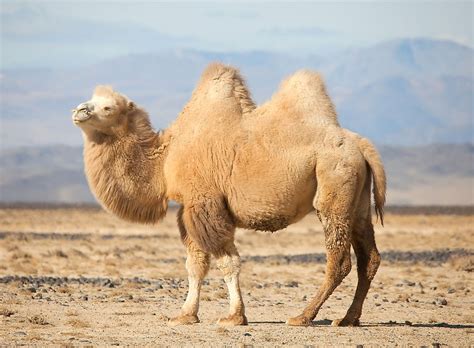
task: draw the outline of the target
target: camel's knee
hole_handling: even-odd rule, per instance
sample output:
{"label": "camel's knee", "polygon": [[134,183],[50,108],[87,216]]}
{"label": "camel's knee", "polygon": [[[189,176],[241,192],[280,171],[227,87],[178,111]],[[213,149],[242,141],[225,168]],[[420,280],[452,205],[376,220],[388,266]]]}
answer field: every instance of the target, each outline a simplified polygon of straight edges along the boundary
{"label": "camel's knee", "polygon": [[191,248],[188,248],[188,256],[186,260],[186,268],[188,272],[189,276],[200,278],[204,278],[208,272],[210,267],[210,255],[200,250],[195,249]]}
{"label": "camel's knee", "polygon": [[322,223],[325,235],[325,242],[327,250],[343,250],[350,247],[351,241],[351,220],[347,213],[345,214],[339,214],[329,211],[330,212],[319,209],[316,210],[316,212],[318,217]]}
{"label": "camel's knee", "polygon": [[370,281],[372,281],[376,274],[381,262],[381,257],[379,252],[375,249],[370,254],[368,263],[367,268],[367,276]]}
{"label": "camel's knee", "polygon": [[349,248],[344,250],[339,250],[335,252],[333,251],[328,251],[328,259],[327,264],[328,274],[333,280],[336,286],[340,284],[346,276],[350,273],[352,266]]}
{"label": "camel's knee", "polygon": [[230,316],[219,321],[220,325],[246,325],[247,321],[244,312],[245,312],[239,282],[239,277],[241,264],[240,257],[233,243],[227,243],[221,252],[215,255],[217,259],[216,263],[218,267],[223,274],[225,282],[228,288],[230,305]]}
{"label": "camel's knee", "polygon": [[224,276],[224,279],[227,280],[234,277],[239,275],[241,266],[240,256],[238,255],[224,255],[217,259],[217,266]]}
{"label": "camel's knee", "polygon": [[345,252],[341,262],[339,273],[339,276],[341,282],[350,272],[352,267],[350,252],[349,250],[346,252]]}
{"label": "camel's knee", "polygon": [[328,258],[328,270],[334,278],[334,280],[338,285],[350,272],[352,267],[350,253],[351,235],[350,237],[351,225],[349,219],[339,217],[334,214],[324,214],[321,212],[317,212],[323,225],[325,234],[325,241]]}
{"label": "camel's knee", "polygon": [[381,262],[381,258],[380,254],[377,249],[375,242],[374,236],[373,229],[367,229],[368,232],[362,233],[356,231],[354,237],[353,246],[356,253],[358,266],[358,272],[365,277],[370,281],[373,279],[379,267]]}

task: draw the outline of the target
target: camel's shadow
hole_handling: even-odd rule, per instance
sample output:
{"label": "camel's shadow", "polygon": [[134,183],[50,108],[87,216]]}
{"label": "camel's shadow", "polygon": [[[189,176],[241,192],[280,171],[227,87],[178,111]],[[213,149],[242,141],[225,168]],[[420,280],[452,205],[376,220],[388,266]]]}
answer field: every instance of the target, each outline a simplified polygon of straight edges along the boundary
{"label": "camel's shadow", "polygon": [[[419,323],[401,322],[387,321],[389,322],[371,323],[363,323],[359,326],[364,327],[403,327],[426,328],[437,328],[460,329],[474,329],[474,324],[457,324],[441,322],[442,323]],[[317,320],[312,322],[312,326],[331,326],[333,320],[326,319],[321,320]],[[285,321],[253,321],[248,323],[252,325],[265,324],[285,324]]]}
{"label": "camel's shadow", "polygon": [[[328,319],[324,319],[322,320],[313,321],[312,323],[312,326],[331,326],[332,321]],[[263,324],[287,324],[283,321],[252,321],[248,323],[254,325]]]}
{"label": "camel's shadow", "polygon": [[384,327],[403,326],[419,328],[438,328],[459,329],[470,329],[474,328],[474,324],[456,324],[443,322],[437,323],[414,323],[398,322],[388,321],[390,322],[375,323],[371,323],[363,324],[360,326],[369,327]]}

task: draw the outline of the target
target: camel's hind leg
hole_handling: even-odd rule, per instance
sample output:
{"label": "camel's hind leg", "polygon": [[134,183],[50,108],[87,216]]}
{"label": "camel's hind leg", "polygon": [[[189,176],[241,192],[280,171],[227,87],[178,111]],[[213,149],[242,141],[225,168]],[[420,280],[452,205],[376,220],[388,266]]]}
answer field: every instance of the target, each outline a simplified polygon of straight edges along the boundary
{"label": "camel's hind leg", "polygon": [[333,321],[333,326],[358,326],[364,301],[370,286],[371,282],[375,275],[380,264],[380,255],[376,246],[373,226],[371,222],[370,209],[368,216],[356,224],[353,232],[352,243],[357,259],[358,282],[357,287],[353,301],[344,318]]}
{"label": "camel's hind leg", "polygon": [[341,224],[337,223],[330,224],[325,228],[326,232],[326,239],[327,259],[326,272],[324,281],[317,293],[311,301],[305,308],[302,314],[287,321],[287,325],[298,326],[308,326],[316,316],[323,304],[336,288],[349,273],[351,269],[350,244],[346,224]]}
{"label": "camel's hind leg", "polygon": [[305,308],[302,314],[287,321],[287,325],[300,326],[309,326],[315,317],[323,304],[336,288],[349,273],[351,269],[351,263],[350,250],[353,208],[356,201],[359,191],[357,175],[352,172],[350,167],[344,166],[342,174],[333,168],[323,168],[322,173],[317,173],[318,181],[318,190],[314,205],[324,228],[327,257],[326,273],[324,281],[317,293],[311,301]]}
{"label": "camel's hind leg", "polygon": [[186,268],[188,272],[188,276],[189,288],[187,297],[181,311],[180,315],[174,318],[170,319],[169,324],[170,326],[189,324],[199,323],[198,315],[200,291],[203,280],[209,270],[210,262],[210,254],[203,251],[189,238],[185,227],[182,220],[183,209],[178,212],[178,224],[180,231],[182,240],[186,247],[187,253]]}

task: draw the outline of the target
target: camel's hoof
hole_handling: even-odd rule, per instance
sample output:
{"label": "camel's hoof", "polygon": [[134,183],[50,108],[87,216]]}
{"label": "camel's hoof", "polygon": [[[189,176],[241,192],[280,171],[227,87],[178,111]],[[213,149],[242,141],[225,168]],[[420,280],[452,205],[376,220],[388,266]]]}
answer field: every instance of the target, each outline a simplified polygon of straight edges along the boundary
{"label": "camel's hoof", "polygon": [[345,318],[341,319],[337,319],[332,322],[332,326],[349,326],[351,327],[360,326],[360,322],[359,319],[350,319]]}
{"label": "camel's hoof", "polygon": [[248,323],[247,319],[245,315],[239,315],[235,314],[227,317],[221,318],[217,321],[217,324],[221,326],[231,326],[248,325]]}
{"label": "camel's hoof", "polygon": [[180,315],[180,316],[173,318],[171,318],[168,322],[168,326],[188,325],[194,324],[200,322],[198,317],[195,315]]}
{"label": "camel's hoof", "polygon": [[302,315],[292,318],[289,318],[286,323],[287,325],[292,326],[310,326],[312,325],[312,321]]}

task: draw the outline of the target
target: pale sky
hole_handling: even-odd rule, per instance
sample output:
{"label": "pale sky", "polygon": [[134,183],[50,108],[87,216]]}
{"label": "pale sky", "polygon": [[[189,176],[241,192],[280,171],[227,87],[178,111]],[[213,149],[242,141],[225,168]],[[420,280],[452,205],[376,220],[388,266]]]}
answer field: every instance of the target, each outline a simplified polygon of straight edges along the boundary
{"label": "pale sky", "polygon": [[[389,39],[421,37],[452,40],[474,48],[473,1],[408,1],[388,2],[384,1],[306,2],[259,1],[253,2],[178,2],[130,1],[22,1],[0,0],[2,19],[9,17],[2,24],[2,46],[9,51],[4,63],[10,65],[17,57],[21,62],[29,48],[26,35],[18,39],[16,34],[24,35],[29,26],[32,32],[44,32],[44,37],[58,35],[69,22],[79,31],[83,28],[78,20],[91,21],[103,26],[124,25],[148,28],[176,39],[176,46],[211,51],[236,51],[263,50],[280,51],[286,53],[313,53],[354,46],[369,45]],[[119,50],[110,48],[110,55],[132,53],[132,49],[124,46]],[[38,22],[17,14],[27,11],[42,19]],[[159,49],[150,42],[150,51]]]}

